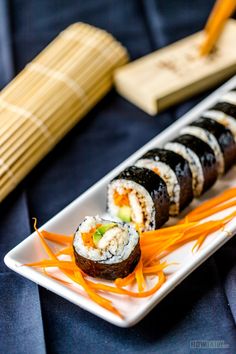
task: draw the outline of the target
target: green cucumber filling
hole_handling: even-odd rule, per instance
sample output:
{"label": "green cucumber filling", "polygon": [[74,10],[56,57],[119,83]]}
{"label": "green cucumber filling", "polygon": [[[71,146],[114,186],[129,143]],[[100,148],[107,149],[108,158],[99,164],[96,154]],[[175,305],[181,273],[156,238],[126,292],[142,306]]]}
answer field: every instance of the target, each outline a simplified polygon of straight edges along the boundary
{"label": "green cucumber filling", "polygon": [[124,207],[120,207],[117,215],[122,221],[126,222],[130,222],[131,220],[131,208],[128,206],[122,206]]}
{"label": "green cucumber filling", "polygon": [[97,245],[99,241],[107,231],[117,225],[114,223],[108,223],[110,224],[106,224],[99,226],[101,227],[98,227],[96,231],[93,235],[93,241],[96,246],[97,246]]}

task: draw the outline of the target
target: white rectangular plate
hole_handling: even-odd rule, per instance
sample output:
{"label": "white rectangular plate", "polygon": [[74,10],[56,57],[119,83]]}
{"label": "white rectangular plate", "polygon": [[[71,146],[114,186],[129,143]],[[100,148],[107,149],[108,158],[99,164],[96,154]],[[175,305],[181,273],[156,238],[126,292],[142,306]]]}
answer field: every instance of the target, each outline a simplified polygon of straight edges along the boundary
{"label": "white rectangular plate", "polygon": [[[35,233],[32,234],[8,253],[5,257],[5,262],[8,267],[27,278],[61,296],[84,309],[120,327],[129,327],[135,324],[139,321],[146,315],[172,290],[197,267],[220,247],[232,237],[223,232],[219,232],[209,236],[198,252],[194,253],[191,251],[193,243],[186,244],[168,256],[167,261],[178,262],[178,265],[172,266],[166,271],[167,279],[163,285],[153,296],[142,299],[129,298],[128,296],[108,295],[107,297],[112,300],[114,304],[124,316],[124,320],[102,308],[90,300],[82,289],[76,285],[65,285],[57,281],[50,278],[39,270],[24,266],[22,264],[38,261],[42,258],[46,256]],[[221,95],[236,86],[236,76],[235,76],[201,103],[135,153],[69,205],[45,224],[42,228],[53,232],[69,234],[73,233],[83,218],[87,215],[104,215],[106,208],[106,189],[108,182],[126,167],[132,164],[149,149],[157,146],[161,147],[165,142],[171,140],[177,135],[181,128],[195,119],[205,110],[216,102]],[[220,181],[218,181],[212,189],[202,197],[200,201],[194,201],[191,205],[184,213],[186,213],[200,202],[216,195],[231,186],[236,186],[236,169],[234,168]],[[228,229],[232,234],[236,232],[236,219],[230,223]]]}

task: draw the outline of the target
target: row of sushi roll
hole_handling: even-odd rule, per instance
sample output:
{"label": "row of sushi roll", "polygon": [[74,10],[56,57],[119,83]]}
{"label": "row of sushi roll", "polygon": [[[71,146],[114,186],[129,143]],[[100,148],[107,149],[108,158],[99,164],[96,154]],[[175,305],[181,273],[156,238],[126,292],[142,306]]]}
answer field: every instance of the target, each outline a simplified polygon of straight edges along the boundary
{"label": "row of sushi roll", "polygon": [[163,148],[155,148],[147,152],[132,166],[125,169],[108,184],[107,205],[108,212],[115,221],[108,221],[98,217],[86,217],[79,227],[75,235],[73,244],[76,263],[85,273],[94,277],[109,279],[123,278],[133,271],[139,260],[141,255],[139,243],[139,233],[159,228],[168,220],[169,216],[177,216],[183,209],[189,205],[194,197],[199,197],[215,183],[217,179],[226,173],[236,162],[236,88],[222,96],[217,103],[189,125],[183,128],[177,138],[165,144]]}

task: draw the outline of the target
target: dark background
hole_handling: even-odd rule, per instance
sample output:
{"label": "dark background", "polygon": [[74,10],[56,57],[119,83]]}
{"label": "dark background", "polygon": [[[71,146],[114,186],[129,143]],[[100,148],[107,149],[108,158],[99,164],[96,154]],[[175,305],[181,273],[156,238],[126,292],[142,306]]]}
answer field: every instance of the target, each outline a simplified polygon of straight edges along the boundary
{"label": "dark background", "polygon": [[[236,290],[235,239],[229,242],[190,276],[140,323],[131,329],[121,329],[109,324],[74,305],[10,271],[6,267],[3,262],[4,255],[28,235],[32,229],[32,216],[37,216],[41,225],[133,152],[191,108],[204,96],[196,97],[190,101],[175,107],[153,118],[129,103],[112,91],[96,106],[94,110],[67,135],[63,140],[32,172],[0,206],[0,353],[19,354],[68,353],[196,353],[202,350],[190,348],[190,341],[199,340],[223,340],[225,348],[215,349],[214,353],[236,353],[235,319],[236,315]],[[90,0],[86,1],[58,0],[0,0],[0,87],[2,87],[16,74],[62,30],[73,22],[84,21],[108,30],[127,47],[132,59],[139,57],[192,33],[202,28],[213,4],[213,0],[168,0]]]}

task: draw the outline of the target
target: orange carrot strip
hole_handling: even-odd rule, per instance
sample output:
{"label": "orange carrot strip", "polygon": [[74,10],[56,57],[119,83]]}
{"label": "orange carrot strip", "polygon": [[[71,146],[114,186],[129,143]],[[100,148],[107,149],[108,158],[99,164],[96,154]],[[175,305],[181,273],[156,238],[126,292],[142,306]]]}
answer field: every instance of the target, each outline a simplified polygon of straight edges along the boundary
{"label": "orange carrot strip", "polygon": [[182,234],[180,234],[180,235],[170,240],[163,243],[162,247],[159,246],[161,245],[157,245],[155,248],[154,245],[149,246],[149,248],[147,247],[143,248],[142,250],[145,256],[147,255],[148,259],[149,258],[148,262],[151,263],[149,262],[153,261],[153,255],[155,258],[155,256],[157,252],[160,254],[167,248],[171,246],[173,243],[174,245],[176,241],[182,238]]}
{"label": "orange carrot strip", "polygon": [[143,267],[143,273],[146,275],[150,274],[157,273],[157,272],[162,270],[172,264],[167,264],[167,262],[163,262],[163,263],[152,266],[149,266]]}
{"label": "orange carrot strip", "polygon": [[65,261],[57,260],[58,261],[50,260],[43,260],[41,261],[32,263],[24,264],[24,266],[35,267],[40,267],[38,268],[46,267],[44,268],[51,267],[55,267],[72,270],[76,270],[77,268],[75,264],[73,262],[69,261]]}
{"label": "orange carrot strip", "polygon": [[135,278],[137,282],[138,286],[139,293],[140,291],[141,293],[144,289],[145,285],[145,281],[143,273],[143,265],[142,258],[140,258],[139,262],[135,269]]}
{"label": "orange carrot strip", "polygon": [[[219,195],[209,200],[204,202],[199,206],[197,207],[192,211],[187,214],[187,217],[189,217],[193,215],[197,215],[201,212],[208,210],[220,204],[230,200],[231,199],[236,197],[236,188],[230,188]],[[183,219],[181,220],[180,220],[178,224],[182,223],[185,220]]]}
{"label": "orange carrot strip", "polygon": [[194,250],[198,251],[200,247],[208,235],[208,233],[204,233],[206,234],[203,234],[198,238],[196,242],[192,248],[192,252],[194,252]]}
{"label": "orange carrot strip", "polygon": [[132,283],[135,279],[135,275],[133,271],[132,273],[127,276],[128,277],[122,278],[117,278],[114,283],[119,287],[123,287],[128,285]]}
{"label": "orange carrot strip", "polygon": [[53,275],[47,271],[45,270],[47,269],[43,268],[43,272],[48,276],[53,279],[58,281],[66,285],[70,285],[72,284],[60,278],[55,276],[56,275]]}
{"label": "orange carrot strip", "polygon": [[[103,307],[117,315],[122,318],[122,316],[118,310],[114,307],[112,305],[110,301],[101,297],[101,296],[91,290],[88,294],[91,299],[96,302]],[[34,227],[37,233],[40,238],[42,244],[47,253],[50,257],[52,259],[58,262],[57,258],[52,251],[45,241],[43,237],[37,228],[37,220],[38,219],[34,218]],[[87,292],[89,289],[89,287],[85,287],[85,283],[79,279],[80,283],[77,278],[77,277],[71,274],[72,273],[66,270],[61,267],[59,267],[60,270],[71,279],[76,282],[80,284],[84,289]],[[77,269],[76,275],[78,271],[79,272]]]}
{"label": "orange carrot strip", "polygon": [[174,231],[181,231],[185,229],[187,228],[185,227],[191,227],[197,224],[196,222],[190,222],[187,226],[185,225],[177,225],[179,224],[172,226],[166,227],[161,229],[148,231],[143,232],[140,236],[141,238],[146,236],[148,237],[152,235],[154,236],[165,235],[170,233]]}
{"label": "orange carrot strip", "polygon": [[37,228],[37,219],[35,218],[33,218],[34,222],[34,228],[37,233],[39,237],[43,247],[48,255],[51,259],[57,260],[56,256],[54,254],[50,248],[45,241],[43,237]]}
{"label": "orange carrot strip", "polygon": [[112,312],[116,315],[123,319],[123,317],[121,313],[113,306],[111,301],[102,297],[102,296],[96,293],[88,284],[83,277],[80,272],[76,272],[76,276],[80,277],[79,278],[79,280],[86,291],[91,299],[107,310]]}
{"label": "orange carrot strip", "polygon": [[[220,229],[223,225],[222,223],[215,226],[212,226],[210,229],[209,227],[205,233],[203,228],[203,230],[192,230],[191,233],[187,234],[186,234],[181,238],[183,239],[178,240],[174,246],[173,244],[172,252],[174,248],[177,248],[201,236],[202,233],[206,234],[205,238],[206,237],[210,234],[211,234],[216,231]],[[169,249],[170,248],[166,249],[169,250]]]}
{"label": "orange carrot strip", "polygon": [[234,206],[236,206],[236,198],[235,200],[213,207],[212,208],[205,211],[203,211],[198,214],[193,214],[188,216],[189,220],[192,221],[197,221],[201,220],[218,213],[219,212],[225,210]]}
{"label": "orange carrot strip", "polygon": [[65,235],[53,233],[49,232],[45,230],[42,230],[41,233],[42,236],[48,240],[58,243],[63,244],[67,243],[71,244],[73,240],[73,235]]}
{"label": "orange carrot strip", "polygon": [[176,237],[167,242],[164,242],[160,247],[160,244],[156,245],[153,244],[147,247],[142,247],[142,251],[143,259],[147,259],[147,261],[151,261],[159,255],[161,255],[164,251],[169,249],[170,247],[175,248],[180,247],[181,244],[184,244],[190,241],[190,240],[200,236],[201,231],[202,232],[206,233],[207,230],[208,234],[217,230],[221,228],[223,224],[222,221],[209,221],[204,223],[203,223],[189,229],[188,229],[184,232],[178,237]]}
{"label": "orange carrot strip", "polygon": [[69,273],[67,274],[69,278],[70,278],[75,282],[81,286],[83,287],[83,288],[91,299],[98,304],[109,311],[112,312],[122,318],[124,318],[123,317],[119,311],[113,306],[111,301],[107,299],[104,298],[98,294],[90,287],[88,282],[84,279],[80,271],[78,270],[72,275]]}
{"label": "orange carrot strip", "polygon": [[64,255],[68,255],[72,256],[73,254],[73,249],[70,245],[69,247],[64,248],[59,251],[56,253],[54,254],[57,256]]}
{"label": "orange carrot strip", "polygon": [[[174,233],[170,233],[167,235],[161,236],[163,235],[154,236],[153,238],[153,236],[141,238],[140,243],[141,247],[143,247],[154,244],[157,245],[157,244],[161,244],[166,241],[170,240],[170,238],[172,238],[176,237],[180,235],[180,232],[172,232]],[[182,230],[181,232],[183,232]]]}
{"label": "orange carrot strip", "polygon": [[200,224],[196,227],[183,233],[183,237],[182,240],[183,240],[197,236],[202,232],[211,232],[212,229],[220,229],[224,224],[224,222],[220,220],[218,221],[210,221]]}
{"label": "orange carrot strip", "polygon": [[161,286],[165,281],[165,276],[163,272],[159,272],[157,273],[158,277],[158,280],[154,287],[149,290],[142,292],[135,292],[124,289],[120,287],[114,287],[103,284],[95,283],[89,281],[87,282],[91,285],[90,286],[97,290],[103,291],[107,291],[112,293],[123,294],[121,295],[126,295],[137,298],[144,298],[153,295]]}

